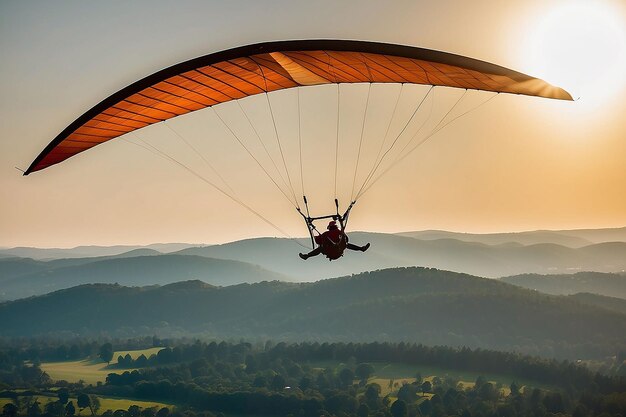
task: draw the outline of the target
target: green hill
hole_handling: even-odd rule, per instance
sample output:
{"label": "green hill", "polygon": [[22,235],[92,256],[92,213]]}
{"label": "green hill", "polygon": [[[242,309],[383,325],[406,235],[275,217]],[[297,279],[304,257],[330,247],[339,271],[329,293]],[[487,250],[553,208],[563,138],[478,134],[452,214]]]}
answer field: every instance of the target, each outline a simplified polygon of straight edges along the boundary
{"label": "green hill", "polygon": [[599,295],[598,294],[584,293],[579,293],[568,296],[582,303],[599,307],[603,308],[623,314],[626,314],[626,299],[619,298]]}
{"label": "green hill", "polygon": [[37,297],[0,304],[0,333],[7,336],[28,336],[58,333],[86,335],[105,334],[113,336],[146,335],[200,335],[217,338],[292,340],[402,341],[520,351],[526,353],[572,358],[608,355],[626,346],[626,315],[584,304],[572,299],[541,294],[494,280],[432,269],[418,268],[399,268],[366,273],[354,276],[309,283],[264,282],[255,284],[242,284],[220,288],[195,281],[162,286],[131,288],[118,285],[84,285]]}

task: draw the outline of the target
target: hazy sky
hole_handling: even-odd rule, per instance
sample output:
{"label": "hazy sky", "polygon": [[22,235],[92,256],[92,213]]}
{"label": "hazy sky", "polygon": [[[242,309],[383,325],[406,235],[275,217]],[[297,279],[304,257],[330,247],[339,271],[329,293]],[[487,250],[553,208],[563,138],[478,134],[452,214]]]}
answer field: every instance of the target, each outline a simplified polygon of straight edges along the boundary
{"label": "hazy sky", "polygon": [[[194,242],[215,243],[256,236],[277,235],[275,230],[185,171],[119,138],[53,167],[24,178],[14,167],[26,168],[38,153],[66,126],[106,96],[151,73],[187,59],[241,45],[274,40],[320,38],[353,39],[398,43],[447,51],[495,63],[539,77],[569,90],[579,101],[571,102],[502,95],[440,132],[390,172],[365,195],[353,212],[351,229],[387,232],[426,229],[480,232],[625,226],[626,222],[626,42],[626,4],[622,1],[395,1],[262,1],[178,1],[41,2],[0,0],[0,246],[72,246],[84,244],[142,244],[156,242]],[[291,235],[303,236],[306,231],[299,218],[208,111],[173,119],[171,125],[211,158],[240,196]],[[305,184],[319,214],[327,210],[332,199],[333,111],[336,90],[326,86],[302,91],[303,137],[319,146],[307,148]],[[350,144],[354,145],[367,86],[345,88],[344,155],[348,158]],[[194,156],[164,126],[138,131],[138,136],[194,163]],[[397,90],[372,88],[375,116],[368,122],[372,145]],[[293,93],[273,96],[285,141],[294,138]],[[344,159],[344,186],[350,189],[353,159]],[[449,102],[458,91],[438,91],[437,104]],[[251,100],[244,104],[261,119],[263,106]],[[228,106],[221,109],[225,117],[236,117]],[[297,158],[290,158],[289,166],[297,172]],[[365,148],[364,160],[374,152]],[[405,112],[411,109],[408,92]]]}

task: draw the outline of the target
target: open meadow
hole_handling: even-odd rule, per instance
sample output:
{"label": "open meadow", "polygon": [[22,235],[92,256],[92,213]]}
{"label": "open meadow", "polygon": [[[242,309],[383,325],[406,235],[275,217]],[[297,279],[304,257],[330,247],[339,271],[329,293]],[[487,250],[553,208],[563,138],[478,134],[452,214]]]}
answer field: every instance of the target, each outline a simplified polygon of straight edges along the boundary
{"label": "open meadow", "polygon": [[148,358],[152,355],[156,354],[163,348],[159,347],[146,349],[129,351],[115,351],[111,364],[107,364],[98,358],[94,359],[85,359],[76,361],[44,362],[41,365],[41,369],[47,373],[54,381],[63,380],[73,383],[77,382],[81,380],[88,384],[96,384],[99,382],[105,382],[107,375],[111,373],[121,373],[129,369],[121,369],[116,367],[117,359],[119,355],[124,356],[128,354],[134,359],[143,354]]}
{"label": "open meadow", "polygon": [[[160,409],[164,407],[172,409],[174,405],[159,402],[135,400],[124,398],[102,397],[97,397],[101,404],[96,414],[100,415],[108,410],[114,411],[119,410],[127,410],[131,405],[136,405],[143,409],[152,408],[156,408]],[[40,407],[43,409],[48,402],[58,401],[58,397],[45,394],[47,395],[33,395],[40,403]],[[76,407],[76,415],[81,416],[90,416],[91,414],[88,408],[82,410]],[[0,408],[4,407],[4,405],[12,402],[12,400],[8,398],[0,398]],[[69,400],[76,406],[78,399],[70,397]],[[19,397],[21,401],[25,397]]]}
{"label": "open meadow", "polygon": [[[445,379],[450,378],[456,381],[464,389],[472,388],[477,378],[482,377],[500,388],[502,394],[506,396],[510,393],[510,385],[513,381],[522,387],[527,385],[544,389],[551,389],[549,385],[540,382],[517,378],[506,374],[494,374],[455,370],[437,367],[387,362],[369,362],[374,368],[374,375],[368,379],[367,383],[377,383],[381,388],[381,396],[389,395],[393,400],[399,388],[404,384],[415,383],[417,374],[421,375],[422,381],[428,381],[432,383],[434,378]],[[316,361],[308,364],[314,368],[321,369],[332,369],[338,371],[348,365],[339,361]],[[424,397],[429,398],[430,394],[425,393]]]}

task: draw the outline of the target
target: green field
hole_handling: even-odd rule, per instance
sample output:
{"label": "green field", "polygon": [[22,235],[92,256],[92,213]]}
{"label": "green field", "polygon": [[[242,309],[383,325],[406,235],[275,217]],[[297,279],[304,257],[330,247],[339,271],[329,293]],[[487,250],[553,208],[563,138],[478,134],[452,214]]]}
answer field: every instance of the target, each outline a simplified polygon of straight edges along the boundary
{"label": "green field", "polygon": [[113,358],[112,362],[117,362],[118,355],[124,356],[128,353],[134,361],[136,359],[143,354],[148,358],[152,355],[156,355],[159,351],[163,349],[163,347],[154,347],[150,348],[141,350],[117,351],[115,352]]}
{"label": "green field", "polygon": [[[507,375],[454,370],[442,368],[398,363],[380,362],[370,362],[375,369],[374,376],[367,381],[371,383],[378,383],[381,387],[383,396],[397,392],[398,388],[404,383],[411,383],[415,381],[415,376],[419,373],[423,380],[431,380],[435,377],[443,378],[453,378],[463,385],[464,389],[473,387],[476,379],[480,376],[493,383],[502,385],[502,393],[507,396],[510,392],[509,386],[514,381],[521,386],[527,385],[544,389],[551,389],[548,385]],[[344,367],[346,365],[339,361],[320,361],[308,363],[311,367],[324,369],[327,368],[335,369]],[[392,387],[389,386],[390,381],[394,381]]]}
{"label": "green field", "polygon": [[[121,370],[112,365],[108,365],[99,359],[86,359],[77,361],[49,362],[45,362],[41,364],[41,369],[47,373],[53,380],[65,380],[69,382],[77,382],[81,380],[88,384],[95,384],[98,382],[104,382],[108,373],[121,373],[127,369]],[[118,356],[129,354],[134,360],[142,354],[149,357],[163,348],[160,347],[141,350],[127,351],[115,351],[112,364],[117,363]]]}
{"label": "green field", "polygon": [[[136,405],[142,408],[141,409],[154,407],[161,408],[166,407],[171,409],[174,405],[162,403],[121,398],[108,398],[98,397],[101,405],[98,414],[101,414],[108,410],[114,411],[120,409],[127,410],[132,405]],[[39,400],[42,411],[45,404],[51,401],[58,401],[57,397],[45,395],[34,395]],[[80,411],[77,406],[76,409],[76,415],[88,416],[92,415],[88,409]],[[11,400],[7,398],[0,398],[0,408],[6,404],[11,402]],[[77,401],[76,398],[70,398],[70,401],[72,401],[76,407]]]}

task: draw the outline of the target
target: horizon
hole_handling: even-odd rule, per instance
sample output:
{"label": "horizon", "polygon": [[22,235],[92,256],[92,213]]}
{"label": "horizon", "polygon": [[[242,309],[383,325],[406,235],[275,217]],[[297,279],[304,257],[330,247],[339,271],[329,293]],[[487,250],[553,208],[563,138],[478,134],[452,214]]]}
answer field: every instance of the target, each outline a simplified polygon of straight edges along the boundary
{"label": "horizon", "polygon": [[[110,247],[145,247],[155,245],[182,245],[207,246],[224,245],[243,241],[260,239],[309,240],[309,236],[297,236],[293,237],[275,236],[256,236],[233,240],[212,243],[206,242],[168,242],[130,243],[94,244],[79,244],[72,246],[0,246],[0,250],[24,248],[43,249],[74,249],[84,247],[101,247],[105,248]],[[356,233],[387,234],[396,235],[408,233],[441,232],[468,235],[477,235],[481,236],[507,234],[518,234],[540,232],[564,232],[587,231],[612,230],[617,230],[626,229],[626,226],[593,228],[559,229],[536,229],[512,231],[488,232],[469,232],[438,229],[408,230],[391,232],[356,230],[350,231],[349,234]],[[596,244],[592,242],[591,245]]]}

